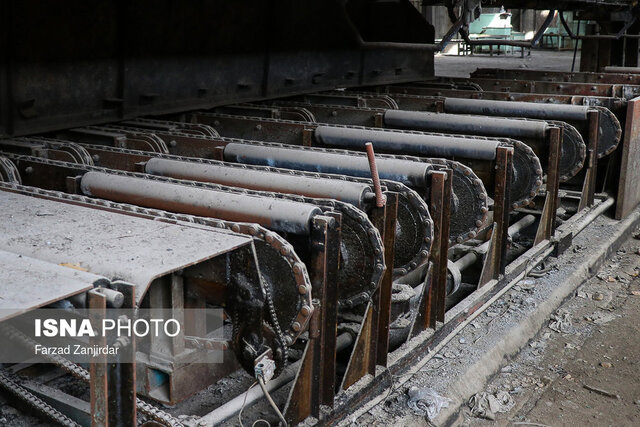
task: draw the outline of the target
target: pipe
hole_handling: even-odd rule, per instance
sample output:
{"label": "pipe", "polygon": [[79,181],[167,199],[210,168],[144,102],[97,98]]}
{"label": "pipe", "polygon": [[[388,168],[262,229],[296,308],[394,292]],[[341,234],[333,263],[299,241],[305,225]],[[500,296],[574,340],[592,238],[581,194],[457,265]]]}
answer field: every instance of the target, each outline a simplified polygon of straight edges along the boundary
{"label": "pipe", "polygon": [[[421,131],[468,135],[479,135],[489,137],[499,137],[514,138],[531,147],[537,156],[542,159],[546,171],[546,160],[548,156],[548,146],[547,133],[550,128],[549,122],[538,120],[525,120],[514,118],[492,117],[477,115],[451,114],[420,111],[396,110],[385,110],[384,115],[384,123],[386,127],[400,129],[409,129]],[[586,147],[581,135],[574,127],[563,122],[562,126],[564,136],[560,164],[560,171],[561,181],[565,182],[578,173],[584,164],[586,155]],[[515,143],[514,147],[517,152],[520,148]]]}
{"label": "pipe", "polygon": [[598,154],[599,158],[611,153],[619,144],[621,137],[621,127],[619,121],[610,109],[594,107],[583,105],[560,104],[514,101],[505,101],[481,99],[455,98],[446,97],[444,101],[444,113],[471,114],[508,117],[517,117],[548,120],[564,121],[570,124],[577,122],[577,126],[581,127],[583,135],[587,135],[586,132],[588,121],[587,113],[597,108],[600,112],[600,136],[598,140]]}
{"label": "pipe", "polygon": [[264,170],[247,169],[246,167],[230,166],[221,164],[188,162],[161,158],[150,158],[145,165],[145,172],[154,175],[204,182],[210,182],[228,186],[245,188],[255,190],[276,192],[300,195],[317,198],[332,199],[348,203],[360,208],[373,194],[372,186],[362,183],[352,182],[333,179],[327,179],[273,172]]}
{"label": "pipe", "polygon": [[461,133],[471,135],[479,135],[493,137],[501,137],[518,139],[525,138],[544,140],[549,127],[546,122],[521,120],[509,118],[466,115],[403,110],[386,110],[383,115],[385,125],[392,128],[449,133]]}
{"label": "pipe", "polygon": [[[236,415],[240,410],[244,402],[244,408],[249,407],[264,396],[261,388],[251,388],[250,390],[234,398],[205,415],[198,420],[198,425],[212,426],[220,423]],[[279,376],[273,379],[266,384],[266,389],[271,393],[288,384],[296,377],[299,367],[302,363],[302,359],[291,364],[285,368]],[[343,350],[351,345],[354,341],[354,336],[349,333],[343,333],[337,337],[337,341],[336,345],[337,351]]]}
{"label": "pipe", "polygon": [[[476,263],[481,256],[487,253],[490,245],[490,240],[471,250],[461,258],[454,262],[448,261],[447,281],[455,282],[461,280],[460,273]],[[534,215],[526,215],[518,221],[510,226],[508,230],[509,237],[514,238],[524,229],[534,223],[536,219]],[[423,283],[414,288],[415,296],[411,298],[412,307],[416,305],[422,292]],[[453,290],[459,287],[460,283],[454,283],[447,287]]]}
{"label": "pipe", "polygon": [[465,114],[484,114],[494,116],[521,117],[549,120],[560,120],[585,121],[590,107],[586,106],[561,104],[543,104],[527,102],[489,100],[478,99],[444,98],[444,109],[446,113]]}
{"label": "pipe", "polygon": [[414,132],[403,132],[320,125],[314,131],[314,139],[321,144],[346,149],[361,149],[366,142],[371,142],[378,151],[390,152],[431,157],[454,158],[465,158],[491,161],[495,159],[497,146],[501,145],[499,141],[486,139],[478,139],[440,135],[431,135]]}
{"label": "pipe", "polygon": [[[454,263],[460,272],[473,265],[478,260],[479,256],[487,253],[490,245],[490,241],[486,241],[486,242],[472,250],[456,261]],[[524,229],[535,222],[535,215],[527,215],[509,227],[508,232],[509,237],[514,238]]]}
{"label": "pipe", "polygon": [[376,206],[380,208],[384,207],[385,203],[385,196],[383,196],[380,184],[379,175],[377,170],[376,161],[374,150],[371,142],[367,142],[365,145],[368,160],[374,187],[375,193]]}
{"label": "pipe", "polygon": [[82,177],[80,186],[83,194],[114,201],[182,213],[233,221],[256,223],[276,231],[308,235],[311,230],[311,218],[323,213],[318,207],[304,203],[278,199],[236,194],[227,192],[176,184],[149,179],[137,178],[100,172],[87,172]]}
{"label": "pipe", "polygon": [[[304,150],[280,147],[246,144],[230,143],[224,147],[224,160],[236,163],[242,163],[316,172],[338,174],[366,178],[370,178],[370,171],[368,161],[365,157],[334,153],[317,150]],[[386,158],[377,158],[377,168],[381,179],[396,181],[411,187],[426,187],[428,183],[428,175],[433,168],[431,164]]]}

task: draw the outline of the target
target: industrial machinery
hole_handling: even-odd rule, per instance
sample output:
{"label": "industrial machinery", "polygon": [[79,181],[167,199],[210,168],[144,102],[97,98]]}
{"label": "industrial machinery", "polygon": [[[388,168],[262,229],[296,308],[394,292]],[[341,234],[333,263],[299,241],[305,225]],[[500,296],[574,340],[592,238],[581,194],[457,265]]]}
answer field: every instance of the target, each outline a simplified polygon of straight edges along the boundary
{"label": "industrial machinery", "polygon": [[[599,69],[576,73],[479,69],[469,78],[434,77],[433,58],[457,33],[471,44],[466,29],[479,10],[480,2],[422,2],[447,5],[452,22],[446,35],[436,43],[433,27],[409,1],[354,0],[153,2],[148,0],[37,2],[0,2],[0,208],[2,212],[0,330],[3,339],[22,348],[35,349],[36,340],[11,326],[42,310],[61,308],[82,317],[80,309],[92,309],[90,321],[103,320],[110,310],[130,308],[129,317],[142,319],[143,310],[169,310],[185,327],[180,335],[105,341],[125,351],[118,364],[94,357],[85,366],[61,355],[47,355],[45,363],[6,363],[0,366],[0,389],[17,405],[61,425],[232,425],[239,412],[252,423],[259,418],[292,426],[307,421],[332,425],[393,381],[381,366],[401,376],[408,366],[455,333],[455,326],[520,276],[528,274],[552,254],[561,254],[588,222],[615,205],[616,219],[625,218],[640,202],[637,159],[640,154],[640,80],[627,69],[596,73],[605,65],[636,66],[627,55],[620,61],[620,38],[637,47],[636,6],[628,1],[570,1],[538,3],[600,21],[610,32],[576,37],[602,45]],[[534,48],[550,18],[530,41],[496,41]],[[220,310],[220,324],[213,328],[208,310]],[[74,396],[61,386],[61,378],[78,386]],[[206,363],[214,352],[222,352],[220,363]],[[510,1],[506,5],[526,7],[528,2]]]}

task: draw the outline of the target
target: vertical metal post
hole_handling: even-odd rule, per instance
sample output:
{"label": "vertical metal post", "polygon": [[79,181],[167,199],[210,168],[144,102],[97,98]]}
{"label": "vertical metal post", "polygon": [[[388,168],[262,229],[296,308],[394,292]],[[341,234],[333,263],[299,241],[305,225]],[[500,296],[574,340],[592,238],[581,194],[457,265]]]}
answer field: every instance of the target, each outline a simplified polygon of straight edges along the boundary
{"label": "vertical metal post", "polygon": [[[418,309],[410,333],[410,337],[416,336],[427,329],[435,329],[438,321],[444,321],[447,271],[447,258],[449,234],[449,227],[451,196],[452,170],[434,172],[430,175],[431,181],[429,200],[429,209],[434,225],[434,239],[432,243],[429,264]],[[440,266],[444,262],[444,269]]]}
{"label": "vertical metal post", "polygon": [[593,206],[595,199],[595,193],[597,173],[597,149],[599,138],[599,129],[600,111],[588,111],[588,121],[589,125],[588,140],[587,160],[585,177],[578,210],[581,210],[587,207]]}
{"label": "vertical metal post", "polygon": [[[344,391],[354,384],[367,374],[375,375],[377,360],[378,343],[380,320],[380,316],[382,308],[381,303],[383,290],[379,287],[372,296],[370,301],[367,306],[361,326],[357,337],[342,381],[341,387]],[[388,203],[388,199],[382,206],[373,208],[369,216],[374,226],[382,233],[384,232],[386,213]],[[383,277],[383,282],[389,272],[389,267],[388,265]],[[385,264],[387,250],[385,245]],[[381,287],[385,286],[384,282]],[[388,286],[392,286],[389,282]]]}
{"label": "vertical metal post", "polygon": [[[122,343],[118,350],[118,363],[108,364],[108,371],[109,381],[108,385],[109,395],[109,426],[135,426],[137,417],[136,410],[136,371],[135,358],[136,352],[135,339],[131,338],[129,342]],[[122,309],[135,309],[135,286],[128,283],[115,281],[112,287],[123,294],[124,298]]]}
{"label": "vertical metal post", "polygon": [[534,246],[545,240],[549,240],[553,234],[555,227],[555,220],[558,204],[559,182],[559,163],[561,154],[562,140],[562,129],[553,127],[549,131],[549,156],[547,173],[546,192],[546,196],[542,214],[534,242]]}
{"label": "vertical metal post", "polygon": [[335,367],[337,312],[337,278],[341,225],[341,218],[339,214],[332,217],[317,215],[312,221],[310,276],[315,310],[309,325],[309,340],[305,349],[302,363],[291,388],[285,409],[285,417],[290,425],[297,425],[309,416],[320,417],[320,405],[332,406],[335,390]]}
{"label": "vertical metal post", "polygon": [[[91,421],[92,427],[107,427],[109,422],[108,397],[108,386],[107,363],[105,354],[91,356],[89,369]],[[102,322],[106,315],[106,297],[95,290],[88,291],[87,299],[90,312],[90,319],[94,330],[100,331]],[[99,333],[94,337],[90,337],[89,342],[91,346],[105,347],[106,343],[106,338]]]}
{"label": "vertical metal post", "polygon": [[446,302],[445,304],[446,294],[448,255],[450,228],[453,176],[453,170],[446,168],[446,178],[442,186],[441,222],[439,231],[440,235],[438,259],[434,266],[434,290],[437,296],[435,313],[437,322],[443,323],[445,319]]}
{"label": "vertical metal post", "polygon": [[490,281],[498,278],[500,274],[504,274],[506,264],[510,203],[509,199],[512,168],[513,148],[509,147],[498,147],[496,151],[494,202],[493,219],[494,221],[490,247],[484,259],[482,272],[478,286],[483,286]]}
{"label": "vertical metal post", "polygon": [[386,204],[383,227],[381,228],[384,247],[384,256],[386,268],[379,293],[380,297],[380,313],[378,319],[377,354],[376,361],[378,365],[387,367],[389,344],[389,327],[391,315],[392,286],[394,265],[396,228],[398,205],[398,193],[386,192]]}
{"label": "vertical metal post", "polygon": [[[322,220],[319,227],[314,227],[314,234],[318,233],[314,239],[323,242],[323,252],[322,257],[325,263],[323,267],[324,275],[322,279],[325,296],[325,305],[321,309],[321,344],[319,350],[321,365],[319,376],[320,388],[320,404],[331,407],[333,406],[336,389],[336,356],[337,334],[338,290],[337,280],[339,263],[341,239],[341,228],[342,216],[338,213],[328,213],[329,222]],[[319,409],[314,415],[319,416]]]}

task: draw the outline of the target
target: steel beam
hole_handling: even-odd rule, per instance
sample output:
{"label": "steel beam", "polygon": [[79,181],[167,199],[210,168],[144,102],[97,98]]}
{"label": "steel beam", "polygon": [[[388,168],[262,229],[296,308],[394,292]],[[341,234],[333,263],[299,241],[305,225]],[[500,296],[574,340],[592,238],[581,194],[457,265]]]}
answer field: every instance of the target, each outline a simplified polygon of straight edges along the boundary
{"label": "steel beam", "polygon": [[313,220],[312,235],[312,246],[310,276],[312,283],[315,309],[309,324],[309,340],[305,348],[302,363],[290,391],[284,413],[289,425],[296,425],[311,415],[318,418],[321,412],[321,405],[333,406],[335,390],[335,371],[337,308],[337,273],[339,260],[340,234],[341,228],[339,216],[335,217],[316,216]]}

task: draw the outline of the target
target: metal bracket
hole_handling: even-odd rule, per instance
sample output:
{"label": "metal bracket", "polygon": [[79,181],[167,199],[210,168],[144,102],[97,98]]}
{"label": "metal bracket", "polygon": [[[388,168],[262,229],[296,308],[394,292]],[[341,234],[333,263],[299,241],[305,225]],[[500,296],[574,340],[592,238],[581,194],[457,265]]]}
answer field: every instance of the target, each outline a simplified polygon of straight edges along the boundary
{"label": "metal bracket", "polygon": [[423,291],[418,308],[410,333],[409,337],[413,337],[428,329],[435,329],[438,321],[444,322],[446,290],[449,237],[449,228],[451,201],[452,175],[452,169],[431,173],[431,191],[429,208],[434,225],[434,238],[431,250],[430,261],[423,287]]}
{"label": "metal bracket", "polygon": [[375,375],[377,365],[386,366],[387,362],[389,337],[389,326],[391,310],[393,263],[395,244],[395,228],[397,216],[398,200],[398,194],[393,192],[387,192],[385,205],[381,208],[375,207],[370,215],[371,220],[374,225],[381,233],[384,244],[386,269],[380,287],[374,294],[366,309],[365,315],[342,381],[341,389],[346,390],[367,374]]}
{"label": "metal bracket", "polygon": [[498,278],[500,274],[504,274],[506,263],[506,257],[508,238],[508,234],[510,203],[509,198],[512,172],[513,154],[514,150],[510,147],[498,147],[496,151],[496,165],[494,197],[493,226],[493,230],[489,249],[484,259],[482,271],[478,287],[484,286],[490,281]]}
{"label": "metal bracket", "polygon": [[545,240],[550,240],[555,228],[555,221],[558,204],[559,180],[559,161],[561,153],[562,141],[562,131],[558,128],[551,128],[549,131],[549,155],[546,188],[546,196],[542,214],[534,242],[534,246]]}
{"label": "metal bracket", "polygon": [[595,199],[595,192],[597,173],[597,150],[599,138],[599,131],[600,111],[595,110],[587,112],[589,129],[588,138],[588,144],[586,170],[578,211],[580,211],[585,208],[593,206]]}
{"label": "metal bracket", "polygon": [[320,416],[320,406],[324,405],[332,407],[335,393],[335,371],[337,312],[337,279],[341,229],[341,214],[331,214],[331,216],[318,216],[313,219],[310,273],[313,295],[320,305],[316,307],[309,325],[309,340],[305,348],[302,362],[290,391],[284,411],[287,422],[291,425],[296,425],[311,415],[317,418]]}

